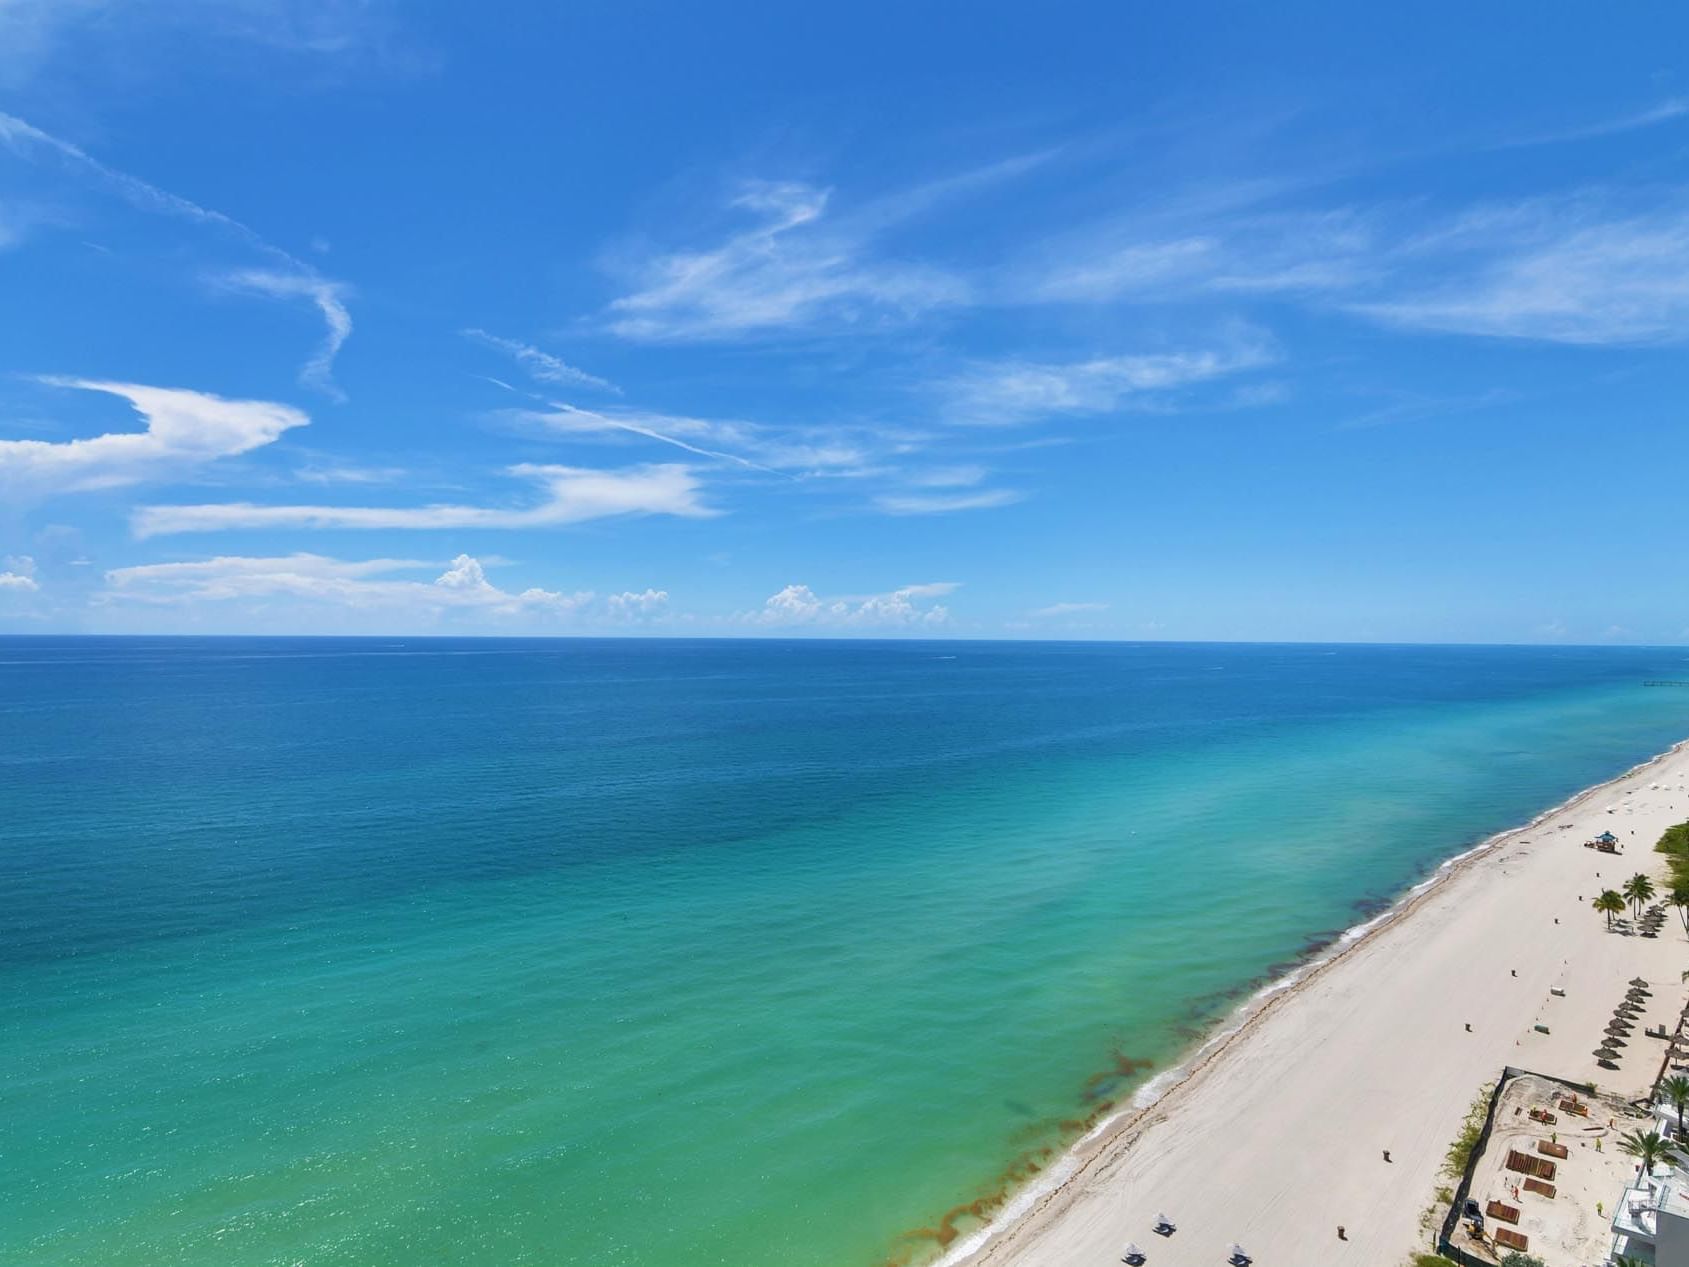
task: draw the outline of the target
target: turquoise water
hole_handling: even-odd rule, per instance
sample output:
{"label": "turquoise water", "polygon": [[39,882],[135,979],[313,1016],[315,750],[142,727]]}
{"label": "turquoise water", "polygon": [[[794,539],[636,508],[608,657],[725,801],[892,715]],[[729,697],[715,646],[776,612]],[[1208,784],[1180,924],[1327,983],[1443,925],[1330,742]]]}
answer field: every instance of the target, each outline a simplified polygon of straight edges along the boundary
{"label": "turquoise water", "polygon": [[1684,650],[563,641],[23,639],[0,639],[0,1263],[100,1265],[712,1264],[849,1267],[930,1257],[948,1231],[978,1225],[958,1208],[995,1194],[1181,1052],[1241,997],[1465,847],[1689,735],[1689,692],[1641,688],[1642,679],[1689,677]]}

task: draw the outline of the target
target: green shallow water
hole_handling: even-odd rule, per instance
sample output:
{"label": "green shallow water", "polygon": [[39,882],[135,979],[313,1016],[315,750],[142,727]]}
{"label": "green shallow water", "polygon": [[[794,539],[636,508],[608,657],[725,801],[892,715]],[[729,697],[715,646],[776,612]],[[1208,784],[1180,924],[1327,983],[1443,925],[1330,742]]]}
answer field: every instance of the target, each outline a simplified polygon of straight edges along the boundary
{"label": "green shallow water", "polygon": [[13,640],[0,656],[4,877],[17,905],[6,935],[0,1015],[0,1262],[37,1264],[735,1264],[741,1267],[867,1264],[933,1255],[945,1213],[987,1194],[1178,1056],[1242,998],[1466,846],[1660,750],[1689,732],[1689,693],[1641,689],[1641,679],[1680,673],[1684,652],[1373,648],[1099,648],[654,644],[407,644],[248,643]]}

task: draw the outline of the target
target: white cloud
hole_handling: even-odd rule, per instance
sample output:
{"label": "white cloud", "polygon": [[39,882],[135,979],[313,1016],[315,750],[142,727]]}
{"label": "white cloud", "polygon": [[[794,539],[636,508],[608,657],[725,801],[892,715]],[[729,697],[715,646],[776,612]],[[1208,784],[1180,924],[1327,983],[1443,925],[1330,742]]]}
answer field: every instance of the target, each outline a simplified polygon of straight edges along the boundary
{"label": "white cloud", "polygon": [[220,556],[204,561],[154,564],[108,570],[102,602],[133,601],[161,605],[262,600],[281,598],[366,610],[381,609],[424,614],[474,610],[497,615],[574,613],[592,599],[590,592],[567,594],[533,587],[517,593],[500,589],[489,581],[479,560],[461,553],[432,581],[393,579],[393,574],[429,568],[426,562],[383,558],[361,561],[345,561],[308,553],[277,557]]}
{"label": "white cloud", "polygon": [[0,591],[14,591],[33,592],[39,590],[39,584],[34,578],[35,565],[33,559],[27,556],[13,556],[5,559],[6,570],[0,572]]}
{"label": "white cloud", "polygon": [[971,510],[998,508],[1024,500],[1024,495],[1021,491],[1005,489],[952,493],[884,493],[873,498],[873,507],[887,514],[901,516],[940,514]]}
{"label": "white cloud", "polygon": [[550,411],[518,411],[518,416],[553,430],[566,433],[621,432],[657,441],[697,455],[765,471],[770,469],[737,454],[702,446],[686,436],[708,438],[721,433],[749,438],[749,429],[697,419],[664,415],[635,410],[598,411],[552,402]]}
{"label": "white cloud", "polygon": [[222,229],[258,248],[296,264],[285,252],[271,246],[255,231],[231,217],[173,194],[104,164],[73,144],[50,134],[15,116],[0,111],[0,141],[16,152],[27,157],[50,156],[114,193],[138,209]]}
{"label": "white cloud", "polygon": [[137,509],[132,527],[139,538],[177,533],[270,528],[355,529],[523,528],[567,525],[607,517],[636,514],[662,514],[686,517],[710,517],[720,512],[700,502],[700,486],[689,467],[670,464],[647,465],[616,470],[599,470],[550,465],[522,464],[508,468],[510,474],[538,485],[544,494],[538,502],[524,507],[436,504],[418,507],[373,507],[231,503],[148,506]]}
{"label": "white cloud", "polygon": [[[221,279],[228,285],[282,299],[307,298],[317,307],[328,329],[323,342],[301,371],[301,380],[339,399],[344,399],[330,376],[334,360],[353,328],[345,302],[346,286],[320,277],[312,267],[235,218],[165,190],[95,159],[79,147],[12,115],[0,112],[0,142],[22,156],[54,160],[139,210],[208,227],[235,238],[281,265],[282,269],[257,269],[234,272]],[[5,15],[5,0],[0,0],[0,18]]]}
{"label": "white cloud", "polygon": [[972,464],[920,469],[905,473],[904,480],[911,485],[924,488],[952,488],[977,486],[990,474],[984,466]]}
{"label": "white cloud", "polygon": [[819,324],[849,328],[871,328],[967,299],[967,288],[958,278],[926,265],[869,259],[871,237],[880,225],[863,222],[828,226],[825,221],[830,192],[801,182],[755,182],[746,185],[730,205],[760,218],[757,225],[713,248],[659,254],[639,262],[631,269],[637,289],[609,304],[608,329],[628,339],[653,341],[726,338],[754,332]]}
{"label": "white cloud", "polygon": [[[1043,302],[1163,301],[1202,295],[1281,294],[1310,296],[1352,290],[1379,270],[1374,219],[1348,208],[1309,211],[1185,216],[1167,213],[1093,225],[1060,239],[1032,264],[1019,266],[1011,286],[1014,297]],[[1199,232],[1166,233],[1169,223],[1197,225]]]}
{"label": "white cloud", "polygon": [[906,452],[915,445],[913,434],[861,426],[779,426],[734,420],[709,419],[624,408],[588,410],[553,402],[548,410],[517,410],[511,414],[515,419],[568,435],[621,433],[646,438],[703,456],[771,474],[830,475],[858,473],[883,456]]}
{"label": "white cloud", "polygon": [[1101,602],[1060,602],[1033,611],[1028,614],[1035,619],[1046,619],[1101,612],[1108,610],[1109,604]]}
{"label": "white cloud", "polygon": [[1431,331],[1587,345],[1656,345],[1689,340],[1689,219],[1679,205],[1642,215],[1613,215],[1590,198],[1565,202],[1534,202],[1478,209],[1403,247],[1404,258],[1419,260],[1419,273],[1442,277],[1403,296],[1356,303],[1351,310],[1393,325]]}
{"label": "white cloud", "polygon": [[1013,360],[982,364],[945,384],[948,417],[959,423],[999,426],[1023,423],[1054,415],[1106,413],[1138,402],[1148,402],[1172,391],[1268,364],[1273,358],[1261,343],[1238,343],[1225,349],[1112,356],[1071,363],[1047,363]]}
{"label": "white cloud", "polygon": [[491,334],[479,328],[469,328],[460,332],[464,337],[501,351],[514,358],[535,379],[549,383],[591,387],[620,394],[620,389],[608,381],[564,362],[560,359],[533,346]]}
{"label": "white cloud", "polygon": [[665,591],[649,588],[642,592],[629,591],[610,595],[606,601],[609,614],[612,619],[620,621],[650,620],[666,612],[670,595]]}
{"label": "white cloud", "polygon": [[308,416],[295,408],[271,402],[228,399],[196,391],[93,380],[48,378],[42,381],[58,386],[110,394],[127,400],[148,424],[144,432],[114,433],[70,441],[0,440],[0,486],[18,498],[38,498],[57,493],[108,488],[175,476],[191,468],[270,444],[288,429],[308,425]]}
{"label": "white cloud", "polygon": [[883,594],[829,598],[818,597],[807,585],[789,585],[767,599],[759,611],[743,614],[740,619],[748,623],[769,626],[860,627],[927,627],[941,625],[949,621],[949,609],[928,600],[948,595],[960,587],[958,583],[942,582],[906,586]]}
{"label": "white cloud", "polygon": [[1666,98],[1652,106],[1623,115],[1557,132],[1546,133],[1503,142],[1495,148],[1509,148],[1562,143],[1597,138],[1649,127],[1679,119],[1689,114],[1689,98]]}
{"label": "white cloud", "polygon": [[397,29],[389,0],[178,0],[141,4],[112,0],[0,0],[0,82],[23,83],[77,56],[86,65],[107,57],[122,57],[126,83],[147,63],[146,49],[159,43],[180,55],[184,43],[194,40],[242,42],[317,60],[343,60],[357,55],[402,65],[391,46]]}
{"label": "white cloud", "polygon": [[348,289],[341,283],[326,280],[312,273],[283,273],[261,270],[247,270],[227,275],[222,281],[231,286],[277,298],[305,298],[315,305],[324,320],[326,331],[323,341],[301,370],[300,381],[339,400],[346,398],[332,378],[333,363],[354,327],[344,301]]}

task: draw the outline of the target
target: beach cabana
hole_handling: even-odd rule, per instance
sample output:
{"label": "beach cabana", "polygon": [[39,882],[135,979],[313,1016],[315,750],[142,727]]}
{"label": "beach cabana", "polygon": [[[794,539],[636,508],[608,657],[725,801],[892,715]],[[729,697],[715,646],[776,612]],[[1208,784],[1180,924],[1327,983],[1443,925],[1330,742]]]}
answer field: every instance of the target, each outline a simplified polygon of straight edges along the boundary
{"label": "beach cabana", "polygon": [[1145,1253],[1134,1243],[1128,1243],[1124,1252],[1122,1261],[1130,1267],[1140,1267],[1147,1262]]}

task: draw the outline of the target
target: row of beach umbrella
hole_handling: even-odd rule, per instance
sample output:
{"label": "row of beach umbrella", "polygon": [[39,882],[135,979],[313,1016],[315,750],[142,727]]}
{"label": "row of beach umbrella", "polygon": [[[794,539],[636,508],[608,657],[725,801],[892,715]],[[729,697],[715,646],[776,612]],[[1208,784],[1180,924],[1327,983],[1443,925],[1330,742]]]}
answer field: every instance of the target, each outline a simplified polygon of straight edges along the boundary
{"label": "row of beach umbrella", "polygon": [[1605,1066],[1611,1067],[1620,1057],[1619,1049],[1627,1046],[1626,1037],[1634,1028],[1636,1018],[1642,1013],[1644,1001],[1650,996],[1646,981],[1640,978],[1633,978],[1629,983],[1626,995],[1616,1009],[1613,1017],[1606,1027],[1606,1037],[1593,1054]]}

